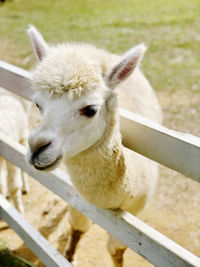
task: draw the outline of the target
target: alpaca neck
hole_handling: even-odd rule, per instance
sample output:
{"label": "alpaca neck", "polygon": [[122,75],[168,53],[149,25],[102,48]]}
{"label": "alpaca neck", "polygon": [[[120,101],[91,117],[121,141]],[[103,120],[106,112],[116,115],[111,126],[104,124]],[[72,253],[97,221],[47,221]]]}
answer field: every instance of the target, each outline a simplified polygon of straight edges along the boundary
{"label": "alpaca neck", "polygon": [[[108,125],[106,129],[102,138],[98,142],[88,149],[71,158],[66,160],[67,168],[71,177],[72,182],[78,190],[83,197],[90,202],[98,206],[105,208],[118,208],[123,200],[123,194],[120,190],[122,184],[125,171],[125,166],[124,162],[123,149],[121,142],[121,136],[119,130],[119,121],[118,117],[115,113],[111,114]],[[115,201],[112,201],[114,197]]]}

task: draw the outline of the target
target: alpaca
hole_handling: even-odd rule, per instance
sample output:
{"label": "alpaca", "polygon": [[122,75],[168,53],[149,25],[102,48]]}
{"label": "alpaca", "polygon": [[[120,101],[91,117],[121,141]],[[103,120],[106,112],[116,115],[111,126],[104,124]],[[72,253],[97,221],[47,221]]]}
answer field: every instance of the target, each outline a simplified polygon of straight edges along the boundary
{"label": "alpaca", "polygon": [[[1,88],[0,91],[0,122],[1,120],[0,128],[0,132],[8,136],[26,146],[28,135],[28,117],[26,111],[28,107],[26,103],[5,90]],[[29,189],[28,178],[27,174],[6,160],[2,157],[0,157],[0,190],[1,194],[5,197],[10,197],[14,204],[21,214],[24,214],[24,209],[22,199],[22,192],[28,192]]]}
{"label": "alpaca", "polygon": [[[160,123],[162,119],[161,110],[152,88],[139,69],[138,64],[141,60],[146,48],[143,43],[130,50],[122,57],[112,54],[88,44],[67,43],[54,46],[49,46],[35,27],[31,26],[28,31],[33,48],[38,61],[38,65],[32,76],[34,95],[33,99],[42,114],[42,119],[38,126],[31,134],[29,138],[29,148],[27,152],[27,161],[37,169],[41,171],[48,171],[57,167],[62,159],[71,178],[72,183],[86,201],[105,209],[123,209],[135,215],[144,207],[154,190],[158,174],[158,167],[156,163],[122,146],[122,140],[119,128],[119,117],[118,106],[125,107],[132,111],[145,116],[152,120]],[[77,243],[83,233],[87,231],[90,225],[90,221],[74,209],[69,208],[69,221],[71,225],[71,235],[68,242],[66,254],[71,261]],[[123,244],[111,236],[107,245],[115,266],[123,266],[123,254],[126,248]]]}

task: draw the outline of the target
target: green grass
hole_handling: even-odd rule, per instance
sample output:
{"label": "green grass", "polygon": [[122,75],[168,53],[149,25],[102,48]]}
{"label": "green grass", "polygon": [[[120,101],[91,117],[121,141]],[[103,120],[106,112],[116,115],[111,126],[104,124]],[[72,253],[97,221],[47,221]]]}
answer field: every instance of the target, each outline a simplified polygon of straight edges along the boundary
{"label": "green grass", "polygon": [[[41,1],[33,0],[7,0],[6,4],[0,5],[0,40],[7,40],[8,44],[12,44],[11,49],[16,46],[17,57],[21,59],[17,64],[28,69],[31,64],[23,63],[23,59],[32,53],[28,38],[25,32],[28,24],[34,24],[43,34],[46,40],[53,43],[68,41],[88,42],[107,49],[116,53],[122,53],[131,47],[141,42],[147,43],[149,47],[143,62],[143,68],[145,73],[148,77],[156,90],[162,90],[175,91],[181,89],[200,88],[199,70],[200,62],[200,0],[129,0],[125,1],[121,0],[45,0]],[[16,64],[16,54],[10,62]],[[13,54],[8,45],[7,53]]]}
{"label": "green grass", "polygon": [[6,243],[2,240],[0,240],[0,266],[3,267],[35,267],[37,266],[30,263],[24,259],[21,258],[13,254],[7,247]]}

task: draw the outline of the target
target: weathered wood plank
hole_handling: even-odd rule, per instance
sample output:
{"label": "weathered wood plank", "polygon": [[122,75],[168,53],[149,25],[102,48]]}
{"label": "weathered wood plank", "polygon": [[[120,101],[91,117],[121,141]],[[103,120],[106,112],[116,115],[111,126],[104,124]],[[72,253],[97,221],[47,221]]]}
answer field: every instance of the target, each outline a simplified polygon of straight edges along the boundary
{"label": "weathered wood plank", "polygon": [[72,266],[64,257],[59,254],[57,250],[53,248],[45,238],[27,222],[15,208],[11,206],[11,205],[0,193],[0,217],[4,219],[7,223],[24,241],[27,245],[41,260],[46,266],[51,267],[68,267]]}
{"label": "weathered wood plank", "polygon": [[36,170],[25,162],[24,155],[26,149],[6,136],[0,134],[0,154],[25,171],[41,183],[66,201],[72,206],[101,226],[136,252],[141,255],[154,265],[159,267],[162,266],[185,267],[191,266],[200,267],[200,259],[174,242],[170,240],[166,237],[144,223],[137,218],[126,212],[119,211],[117,212],[100,209],[84,201],[79,195],[71,184],[69,177],[67,174],[58,169],[56,171],[49,173],[43,173]]}
{"label": "weathered wood plank", "polygon": [[[200,139],[194,136],[173,131],[150,121],[143,117],[128,111],[120,109],[121,121],[121,130],[125,146],[155,161],[197,181],[200,182]],[[30,100],[33,93],[30,87],[30,73],[0,60],[0,86],[6,89]]]}

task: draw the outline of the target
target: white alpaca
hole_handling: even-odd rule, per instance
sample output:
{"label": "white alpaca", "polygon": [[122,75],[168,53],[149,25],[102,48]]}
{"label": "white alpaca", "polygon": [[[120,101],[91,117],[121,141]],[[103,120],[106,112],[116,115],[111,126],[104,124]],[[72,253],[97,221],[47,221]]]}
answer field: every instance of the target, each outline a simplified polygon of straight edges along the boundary
{"label": "white alpaca", "polygon": [[[137,67],[146,48],[142,44],[130,50],[122,57],[107,52],[87,44],[63,44],[51,47],[47,45],[40,33],[32,26],[28,32],[30,36],[33,48],[39,63],[32,76],[35,92],[34,101],[42,113],[42,119],[39,125],[33,132],[29,138],[29,150],[27,154],[28,161],[37,169],[46,171],[56,168],[62,159],[67,168],[74,185],[83,197],[88,201],[99,207],[107,209],[122,209],[137,214],[144,206],[154,190],[158,174],[158,167],[155,163],[140,155],[123,147],[119,129],[118,96],[120,105],[155,121],[161,122],[161,110],[151,86]],[[70,258],[75,246],[74,242],[89,228],[90,222],[82,215],[71,207],[69,217],[72,228],[71,238],[68,247],[67,254]],[[121,266],[123,253],[126,247],[118,241],[111,237],[108,243],[108,248],[116,266]]]}
{"label": "white alpaca", "polygon": [[[16,97],[5,90],[0,88],[0,132],[10,137],[21,144],[26,145],[28,134],[28,117],[25,109],[28,108],[24,101],[21,101]],[[24,209],[22,201],[22,192],[28,192],[28,178],[27,174],[23,172],[18,168],[7,161],[2,157],[0,157],[0,192],[4,197],[9,196],[13,201],[15,206],[23,215]]]}

